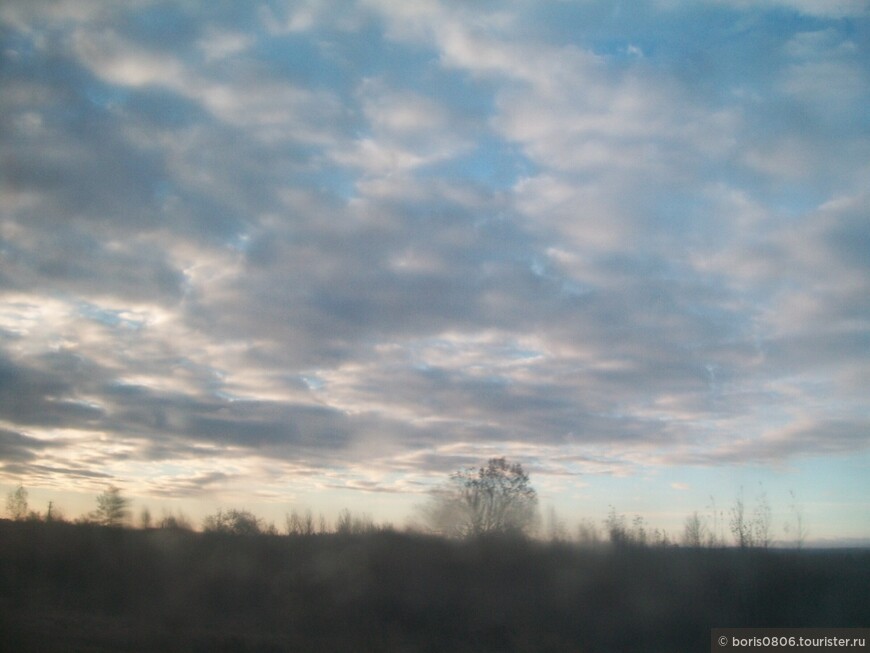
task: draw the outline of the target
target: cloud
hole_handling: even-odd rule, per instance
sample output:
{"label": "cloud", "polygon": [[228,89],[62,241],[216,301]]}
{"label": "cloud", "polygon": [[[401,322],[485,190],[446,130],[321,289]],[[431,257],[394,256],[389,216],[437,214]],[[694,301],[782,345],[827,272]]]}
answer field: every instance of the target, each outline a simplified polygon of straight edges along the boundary
{"label": "cloud", "polygon": [[35,365],[21,365],[5,357],[0,358],[0,407],[8,423],[25,426],[50,426],[73,425],[86,426],[101,416],[100,408],[78,398],[74,384],[87,365],[74,358],[61,355],[43,354],[34,361]]}
{"label": "cloud", "polygon": [[0,429],[0,460],[4,461],[4,467],[10,464],[22,464],[35,458],[37,452],[47,447],[52,446],[52,442],[45,441],[30,437],[21,433],[4,429]]}
{"label": "cloud", "polygon": [[[644,465],[732,463],[860,451],[867,379],[868,272],[866,99],[870,91],[865,45],[829,15],[851,13],[858,5],[789,4],[816,17],[782,25],[775,13],[736,3],[711,3],[696,34],[697,12],[680,3],[648,3],[633,18],[619,17],[608,2],[545,8],[522,2],[487,7],[435,2],[401,4],[370,1],[339,11],[321,3],[203,12],[196,6],[12,3],[4,6],[0,135],[4,144],[0,232],[0,423],[5,471],[44,479],[125,477],[144,491],[160,495],[212,493],[261,478],[264,497],[298,490],[286,476],[332,488],[415,493],[448,470],[504,451],[521,455],[545,477],[633,474]],[[719,17],[743,18],[725,35]]]}
{"label": "cloud", "polygon": [[802,419],[784,428],[765,433],[756,438],[737,439],[699,456],[686,457],[683,462],[730,463],[740,463],[747,460],[775,465],[780,465],[793,458],[810,457],[853,453],[858,454],[867,448],[869,443],[866,436],[868,425],[867,421],[827,420]]}
{"label": "cloud", "polygon": [[451,158],[470,147],[470,138],[464,138],[458,126],[464,119],[459,115],[452,115],[447,108],[420,94],[392,90],[379,80],[367,79],[360,86],[358,93],[361,98],[362,113],[366,121],[368,134],[355,140],[350,151],[335,150],[332,155],[339,164],[360,168],[364,174],[375,176],[401,174],[419,167]]}
{"label": "cloud", "polygon": [[80,60],[100,78],[113,84],[128,87],[158,86],[165,87],[198,104],[227,125],[242,129],[266,142],[289,140],[298,143],[316,143],[331,142],[330,134],[319,126],[325,123],[341,123],[341,109],[335,98],[328,92],[302,88],[270,74],[268,70],[250,63],[242,56],[225,63],[218,73],[214,73],[207,67],[199,69],[182,57],[168,54],[158,47],[144,47],[111,31],[91,32],[82,31],[73,38],[73,50]]}

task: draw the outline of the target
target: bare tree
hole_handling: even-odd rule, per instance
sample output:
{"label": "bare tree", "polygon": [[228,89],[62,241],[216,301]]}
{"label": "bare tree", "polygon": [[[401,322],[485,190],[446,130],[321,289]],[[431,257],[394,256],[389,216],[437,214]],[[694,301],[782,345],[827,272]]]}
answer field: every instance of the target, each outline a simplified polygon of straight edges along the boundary
{"label": "bare tree", "polygon": [[743,498],[742,487],[741,493],[735,500],[735,504],[731,509],[730,528],[736,543],[741,549],[753,546],[751,525],[745,513],[745,506]]}
{"label": "bare tree", "polygon": [[707,544],[710,540],[706,523],[696,511],[685,519],[684,527],[683,542],[685,546],[690,547],[698,548]]}
{"label": "bare tree", "polygon": [[636,514],[632,521],[632,531],[631,529],[632,540],[636,545],[645,546],[648,542],[647,531],[643,517]]}
{"label": "bare tree", "polygon": [[140,514],[140,522],[141,528],[147,530],[152,527],[152,517],[150,511],[147,507],[144,507]]}
{"label": "bare tree", "polygon": [[381,529],[375,523],[371,517],[367,514],[357,515],[352,514],[349,509],[343,508],[339,514],[335,524],[334,533],[344,535],[374,533]]}
{"label": "bare tree", "polygon": [[303,514],[299,514],[294,508],[290,514],[286,515],[286,527],[288,535],[313,535],[316,531],[314,518],[310,509],[306,510]]}
{"label": "bare tree", "polygon": [[710,502],[707,507],[710,512],[710,519],[708,522],[708,534],[707,543],[709,547],[725,546],[725,538],[723,531],[725,522],[724,511],[718,509],[715,498],[710,494]]}
{"label": "bare tree", "polygon": [[353,533],[353,517],[349,509],[345,508],[340,512],[335,525],[335,533],[347,535]]}
{"label": "bare tree", "polygon": [[771,532],[772,512],[767,497],[766,492],[762,489],[756,500],[751,525],[752,537],[752,541],[755,546],[765,548],[769,547],[771,539]]}
{"label": "bare tree", "polygon": [[[646,546],[649,542],[648,532],[644,518],[638,514],[634,516],[629,527],[625,515],[617,513],[614,507],[610,506],[608,515],[604,522],[610,543],[615,546]],[[654,531],[653,541],[663,545],[667,539],[664,532]]]}
{"label": "bare tree", "polygon": [[537,494],[530,484],[528,475],[519,463],[510,464],[503,457],[490,459],[487,464],[478,468],[469,468],[452,473],[448,483],[434,491],[430,501],[423,509],[423,516],[432,529],[445,535],[463,537],[491,534],[530,534],[535,526],[537,514]]}
{"label": "bare tree", "polygon": [[162,518],[157,523],[157,528],[169,530],[184,530],[188,531],[193,530],[193,524],[183,513],[179,512],[177,515],[164,511]]}
{"label": "bare tree", "polygon": [[107,526],[121,526],[129,517],[129,507],[130,501],[121,495],[121,490],[114,486],[111,486],[97,497],[97,509],[92,515],[93,519],[98,523]]}
{"label": "bare tree", "polygon": [[203,522],[203,530],[207,532],[216,532],[237,535],[256,535],[268,531],[268,527],[264,527],[262,521],[252,513],[246,510],[231,509],[226,511],[220,510],[215,514],[207,516]]}
{"label": "bare tree", "polygon": [[6,507],[8,513],[13,520],[20,521],[26,519],[28,515],[28,491],[21,485],[14,491],[10,492],[7,496]]}

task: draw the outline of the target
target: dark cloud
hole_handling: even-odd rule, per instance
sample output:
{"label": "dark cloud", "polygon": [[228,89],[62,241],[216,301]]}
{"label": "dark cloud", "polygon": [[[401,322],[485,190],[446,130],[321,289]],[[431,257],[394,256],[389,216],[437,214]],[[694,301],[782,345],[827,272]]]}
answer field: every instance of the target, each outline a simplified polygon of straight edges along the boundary
{"label": "dark cloud", "polygon": [[152,243],[146,241],[136,246],[136,234],[122,236],[124,242],[116,242],[110,234],[102,235],[96,230],[78,225],[62,225],[56,230],[27,230],[9,242],[5,249],[7,265],[2,274],[2,282],[7,289],[22,292],[39,291],[48,283],[58,292],[78,293],[87,288],[89,296],[111,297],[123,301],[142,302],[157,302],[171,305],[181,299],[185,281],[184,274]]}
{"label": "dark cloud", "polygon": [[99,408],[78,399],[74,382],[79,362],[62,356],[47,356],[40,361],[42,365],[32,367],[18,364],[5,357],[0,356],[0,413],[13,424],[24,426],[80,426],[87,427],[94,424],[103,414]]}
{"label": "dark cloud", "polygon": [[92,467],[30,464],[30,465],[22,466],[14,472],[28,477],[37,481],[52,481],[58,478],[68,479],[73,482],[80,480],[97,480],[114,479],[113,474],[100,471]]}
{"label": "dark cloud", "polygon": [[52,447],[58,446],[58,442],[41,440],[27,436],[21,433],[4,429],[0,429],[0,461],[4,461],[6,465],[11,464],[28,462],[34,459],[39,451]]}
{"label": "dark cloud", "polygon": [[155,484],[151,491],[156,495],[174,499],[178,498],[197,497],[203,496],[216,488],[220,487],[233,480],[234,476],[221,472],[213,472],[187,477],[179,477],[163,479],[159,484]]}

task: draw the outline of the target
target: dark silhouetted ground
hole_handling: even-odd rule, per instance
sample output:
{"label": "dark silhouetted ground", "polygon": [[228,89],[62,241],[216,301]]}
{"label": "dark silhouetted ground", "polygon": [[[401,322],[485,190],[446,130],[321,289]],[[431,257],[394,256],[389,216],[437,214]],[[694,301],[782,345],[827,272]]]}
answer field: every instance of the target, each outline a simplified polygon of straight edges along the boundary
{"label": "dark silhouetted ground", "polygon": [[143,531],[82,525],[0,521],[0,650],[14,652],[190,651],[216,652],[329,651],[559,651],[708,651],[711,627],[857,627],[870,625],[870,550],[810,551],[653,548],[584,549],[569,545],[495,539],[461,542],[389,532],[354,535],[238,536],[155,529]]}

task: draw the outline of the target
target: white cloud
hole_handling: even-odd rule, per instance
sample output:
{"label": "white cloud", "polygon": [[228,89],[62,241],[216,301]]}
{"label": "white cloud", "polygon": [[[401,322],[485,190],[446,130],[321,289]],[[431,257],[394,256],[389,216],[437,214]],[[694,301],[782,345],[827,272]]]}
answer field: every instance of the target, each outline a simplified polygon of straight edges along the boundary
{"label": "white cloud", "polygon": [[175,89],[184,88],[186,83],[184,66],[172,55],[137,46],[110,30],[92,31],[79,30],[73,35],[72,46],[78,56],[101,77],[110,82],[121,85],[137,87],[152,84],[164,85]]}
{"label": "white cloud", "polygon": [[367,127],[366,134],[349,143],[342,143],[340,149],[335,149],[331,155],[338,163],[359,168],[368,176],[400,175],[419,167],[448,159],[469,148],[471,144],[469,126],[463,126],[464,118],[452,114],[443,106],[431,99],[417,93],[392,89],[380,80],[368,79],[363,81],[358,92],[362,111]]}

